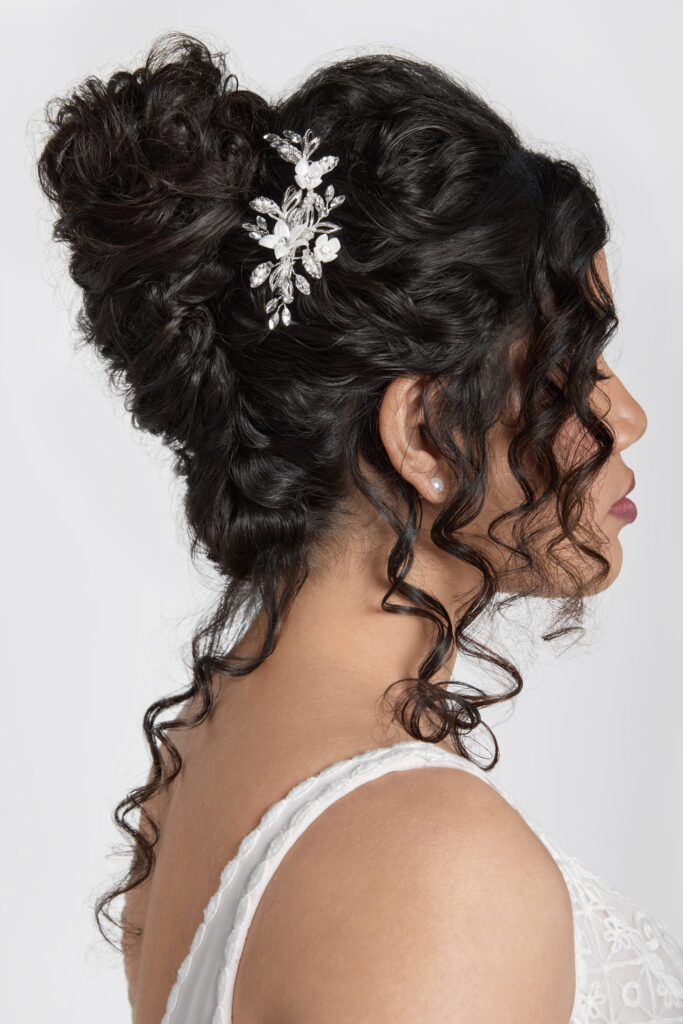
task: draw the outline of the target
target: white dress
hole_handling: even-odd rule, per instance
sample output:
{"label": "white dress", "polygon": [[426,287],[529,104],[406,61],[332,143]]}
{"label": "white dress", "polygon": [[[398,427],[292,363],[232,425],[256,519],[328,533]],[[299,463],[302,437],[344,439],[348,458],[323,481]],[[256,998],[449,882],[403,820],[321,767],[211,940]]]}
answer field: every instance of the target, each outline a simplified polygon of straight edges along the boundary
{"label": "white dress", "polygon": [[576,994],[569,1024],[683,1024],[683,949],[658,921],[635,907],[628,899],[558,847],[481,768],[461,756],[423,741],[405,740],[388,747],[374,748],[332,765],[295,786],[287,795],[269,808],[255,829],[244,838],[234,858],[224,867],[218,889],[209,902],[170,993],[161,1024],[231,1024],[234,982],[246,935],[261,895],[288,850],[311,822],[339,797],[387,772],[445,764],[479,775],[519,812],[550,852],[565,877],[573,908],[576,967]]}

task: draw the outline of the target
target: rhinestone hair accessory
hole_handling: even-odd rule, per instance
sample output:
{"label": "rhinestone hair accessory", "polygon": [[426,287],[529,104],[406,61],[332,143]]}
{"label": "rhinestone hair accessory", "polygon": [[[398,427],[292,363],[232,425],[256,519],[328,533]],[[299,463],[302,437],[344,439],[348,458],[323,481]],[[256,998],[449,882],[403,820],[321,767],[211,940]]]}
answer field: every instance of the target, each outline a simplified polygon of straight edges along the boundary
{"label": "rhinestone hair accessory", "polygon": [[[318,279],[322,277],[322,264],[336,258],[340,247],[340,239],[330,236],[342,228],[326,219],[331,211],[345,200],[345,195],[335,195],[333,185],[327,185],[323,198],[316,190],[324,175],[337,165],[339,157],[327,155],[311,162],[310,157],[320,143],[320,137],[314,137],[309,128],[303,135],[287,130],[280,135],[266,132],[263,136],[283,159],[293,164],[296,184],[286,188],[281,207],[273,200],[263,196],[253,199],[248,205],[258,213],[255,223],[241,224],[259,244],[274,251],[275,262],[268,260],[257,265],[250,275],[250,288],[256,288],[268,279],[273,297],[266,303],[267,325],[272,330],[280,321],[287,326],[292,320],[288,307],[294,300],[294,286],[304,294],[310,294],[310,281],[294,268],[295,261],[299,259],[311,278]],[[275,220],[273,231],[269,230],[264,214]],[[315,236],[314,249],[308,245]]]}

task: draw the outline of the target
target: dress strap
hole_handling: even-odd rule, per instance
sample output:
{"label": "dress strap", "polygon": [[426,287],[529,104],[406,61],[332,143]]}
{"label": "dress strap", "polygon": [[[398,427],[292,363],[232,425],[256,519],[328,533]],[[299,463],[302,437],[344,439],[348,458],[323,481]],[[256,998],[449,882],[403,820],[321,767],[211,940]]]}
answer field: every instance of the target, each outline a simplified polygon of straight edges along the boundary
{"label": "dress strap", "polygon": [[311,822],[337,799],[367,782],[390,772],[430,766],[449,766],[463,770],[482,778],[512,804],[516,806],[503,790],[492,782],[483,769],[461,756],[425,741],[407,740],[386,747],[374,748],[333,764],[296,786],[281,800],[270,808],[254,831],[244,841],[221,883],[221,887],[227,886],[240,867],[244,858],[266,832],[270,835],[269,841],[241,887],[241,893],[224,949],[217,985],[217,1002],[212,1024],[230,1024],[234,984],[249,925],[265,889],[285,855]]}

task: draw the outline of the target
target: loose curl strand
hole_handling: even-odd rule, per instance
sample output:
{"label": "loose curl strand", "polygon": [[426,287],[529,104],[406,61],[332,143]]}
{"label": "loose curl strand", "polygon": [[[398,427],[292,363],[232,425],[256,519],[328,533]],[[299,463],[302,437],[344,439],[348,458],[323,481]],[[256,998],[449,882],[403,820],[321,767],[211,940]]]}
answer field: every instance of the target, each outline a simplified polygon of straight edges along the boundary
{"label": "loose curl strand", "polygon": [[[86,81],[46,106],[47,135],[37,165],[39,185],[56,210],[53,237],[68,247],[70,276],[82,291],[78,333],[99,352],[135,426],[160,437],[173,454],[173,469],[184,481],[184,507],[192,558],[208,558],[221,581],[220,599],[192,636],[188,688],[150,704],[142,724],[152,761],[149,779],[118,803],[113,820],[133,844],[127,876],[98,900],[94,913],[101,935],[113,945],[102,920],[128,931],[110,912],[111,901],[142,884],[152,872],[161,827],[147,807],[179,774],[183,760],[169,733],[201,724],[211,713],[218,683],[250,674],[273,653],[290,607],[307,578],[323,566],[326,543],[343,532],[353,490],[363,495],[396,537],[387,556],[384,612],[419,616],[432,623],[434,640],[415,677],[394,681],[382,697],[410,737],[437,743],[449,736],[455,752],[472,759],[463,738],[482,724],[481,710],[518,695],[524,682],[515,664],[473,637],[473,628],[484,613],[532,595],[550,595],[557,571],[567,579],[566,595],[544,640],[583,632],[584,601],[610,570],[600,540],[583,525],[589,489],[613,450],[614,435],[591,404],[599,357],[619,321],[595,270],[595,255],[606,243],[609,229],[593,184],[573,163],[525,148],[515,130],[471,90],[432,64],[382,52],[344,59],[314,71],[295,91],[270,103],[227,74],[225,56],[185,33],[167,33],[156,40],[141,68]],[[291,170],[263,140],[263,133],[308,127],[324,140],[325,152],[344,154],[330,179],[347,200],[335,213],[345,243],[309,295],[297,294],[297,322],[270,330],[264,324],[265,288],[249,289],[249,274],[262,257],[242,226],[255,195],[281,196]],[[450,609],[408,579],[423,518],[420,493],[394,469],[379,436],[378,411],[388,384],[403,374],[425,378],[423,430],[456,481],[429,532],[435,546],[475,570],[481,583],[460,609]],[[506,596],[506,576],[463,533],[482,507],[490,477],[486,440],[491,426],[510,414],[516,429],[507,460],[525,500],[490,523],[488,534],[529,584]],[[435,677],[454,649],[501,669],[513,684],[503,695]],[[591,452],[567,469],[557,463],[553,443],[570,420],[590,439]],[[257,613],[266,622],[262,645],[255,657],[238,656],[225,632],[237,622],[246,627]],[[513,341],[524,336],[518,406],[510,410]],[[596,568],[593,576],[575,572],[566,547]],[[165,711],[190,702],[196,711],[160,721]],[[512,527],[512,544],[500,536],[504,526]]]}

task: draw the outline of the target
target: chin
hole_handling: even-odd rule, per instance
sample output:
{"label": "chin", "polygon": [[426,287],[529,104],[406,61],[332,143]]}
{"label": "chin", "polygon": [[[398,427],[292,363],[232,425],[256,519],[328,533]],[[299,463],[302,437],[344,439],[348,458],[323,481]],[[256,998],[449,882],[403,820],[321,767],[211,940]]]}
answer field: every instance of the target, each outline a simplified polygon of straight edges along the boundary
{"label": "chin", "polygon": [[610,564],[609,570],[608,574],[591,589],[587,592],[590,594],[595,594],[603,592],[611,586],[615,581],[619,575],[623,564],[623,550],[617,537],[610,544],[609,548],[604,554]]}

